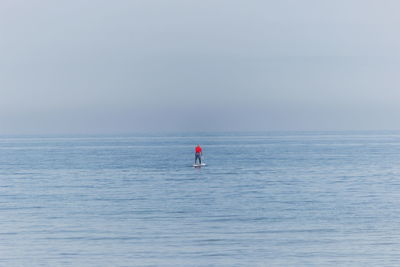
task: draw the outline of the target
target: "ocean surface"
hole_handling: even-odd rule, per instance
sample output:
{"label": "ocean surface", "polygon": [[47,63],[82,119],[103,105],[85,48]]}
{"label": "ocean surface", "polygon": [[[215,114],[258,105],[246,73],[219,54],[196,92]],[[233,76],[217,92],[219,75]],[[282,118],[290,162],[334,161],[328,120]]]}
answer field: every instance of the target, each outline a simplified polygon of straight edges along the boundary
{"label": "ocean surface", "polygon": [[[0,266],[400,266],[400,132],[275,132],[271,133],[224,133],[158,134],[123,136],[106,136],[0,137]],[[193,168],[194,148],[198,143],[202,145],[207,166],[203,168]]]}

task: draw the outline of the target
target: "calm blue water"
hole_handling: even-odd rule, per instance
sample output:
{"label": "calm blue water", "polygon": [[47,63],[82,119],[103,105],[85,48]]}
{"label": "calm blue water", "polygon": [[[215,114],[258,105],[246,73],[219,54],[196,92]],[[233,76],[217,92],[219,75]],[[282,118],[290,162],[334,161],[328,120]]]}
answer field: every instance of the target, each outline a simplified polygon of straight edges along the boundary
{"label": "calm blue water", "polygon": [[[0,137],[0,266],[323,266],[400,266],[400,132],[294,133],[143,135],[120,137]],[[208,166],[201,169],[192,169],[194,145],[202,144]]]}

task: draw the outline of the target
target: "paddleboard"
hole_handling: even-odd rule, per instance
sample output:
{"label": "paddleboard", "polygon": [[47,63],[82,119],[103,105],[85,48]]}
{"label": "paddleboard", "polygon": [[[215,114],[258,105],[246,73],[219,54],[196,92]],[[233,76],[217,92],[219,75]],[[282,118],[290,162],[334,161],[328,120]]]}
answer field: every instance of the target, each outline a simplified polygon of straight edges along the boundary
{"label": "paddleboard", "polygon": [[200,163],[202,164],[193,164],[193,167],[203,167],[207,165],[204,163]]}

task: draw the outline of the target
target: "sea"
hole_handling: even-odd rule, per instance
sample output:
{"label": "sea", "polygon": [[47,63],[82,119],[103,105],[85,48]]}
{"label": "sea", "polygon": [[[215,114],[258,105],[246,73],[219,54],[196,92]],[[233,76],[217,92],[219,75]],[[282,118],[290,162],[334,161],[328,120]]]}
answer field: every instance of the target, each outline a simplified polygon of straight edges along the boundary
{"label": "sea", "polygon": [[[0,266],[281,266],[400,266],[400,132],[277,132],[209,133],[159,133],[106,136],[0,136]],[[202,145],[206,167],[192,168],[196,144]]]}

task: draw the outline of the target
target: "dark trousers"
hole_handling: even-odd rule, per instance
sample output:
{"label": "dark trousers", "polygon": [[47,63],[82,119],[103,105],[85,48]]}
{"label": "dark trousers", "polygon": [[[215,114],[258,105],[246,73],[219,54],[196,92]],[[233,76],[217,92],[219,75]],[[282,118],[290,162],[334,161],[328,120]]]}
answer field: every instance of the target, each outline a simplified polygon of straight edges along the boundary
{"label": "dark trousers", "polygon": [[201,164],[201,153],[195,153],[195,165],[198,159],[199,160],[199,164]]}

